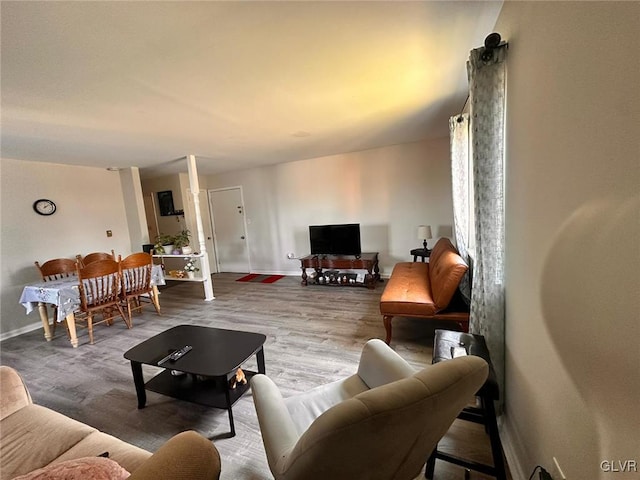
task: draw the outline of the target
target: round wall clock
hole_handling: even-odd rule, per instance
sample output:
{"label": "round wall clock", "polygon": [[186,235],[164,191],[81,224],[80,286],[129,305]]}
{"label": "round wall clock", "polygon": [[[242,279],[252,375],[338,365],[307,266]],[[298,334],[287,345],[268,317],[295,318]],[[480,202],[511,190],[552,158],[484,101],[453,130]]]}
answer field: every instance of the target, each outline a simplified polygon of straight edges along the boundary
{"label": "round wall clock", "polygon": [[39,214],[45,216],[52,215],[56,210],[56,205],[53,201],[46,199],[39,199],[34,202],[33,207],[34,211]]}

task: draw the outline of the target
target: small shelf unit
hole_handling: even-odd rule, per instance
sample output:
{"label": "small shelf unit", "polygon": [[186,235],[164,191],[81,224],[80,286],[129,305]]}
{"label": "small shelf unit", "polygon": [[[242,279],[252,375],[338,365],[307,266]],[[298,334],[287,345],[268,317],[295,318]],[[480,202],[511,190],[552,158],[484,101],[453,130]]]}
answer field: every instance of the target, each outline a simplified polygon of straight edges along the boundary
{"label": "small shelf unit", "polygon": [[154,258],[159,258],[162,266],[165,271],[165,280],[179,281],[198,282],[204,282],[205,278],[201,276],[194,276],[194,278],[180,278],[171,276],[166,272],[164,259],[183,259],[188,258],[199,259],[205,256],[201,253],[187,254],[173,255],[175,254],[155,254],[155,253],[151,256]]}

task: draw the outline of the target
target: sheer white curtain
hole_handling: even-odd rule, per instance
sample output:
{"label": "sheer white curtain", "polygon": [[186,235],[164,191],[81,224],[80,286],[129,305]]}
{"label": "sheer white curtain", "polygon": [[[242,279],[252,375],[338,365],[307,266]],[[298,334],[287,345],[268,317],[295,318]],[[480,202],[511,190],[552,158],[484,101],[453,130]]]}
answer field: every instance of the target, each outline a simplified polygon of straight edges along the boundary
{"label": "sheer white curtain", "polygon": [[[467,65],[470,85],[470,116],[462,115],[463,122],[458,122],[459,115],[450,119],[455,236],[461,255],[466,256],[468,244],[473,244],[472,275],[470,331],[484,336],[489,348],[501,391],[504,392],[504,329],[505,321],[504,288],[504,136],[506,61],[506,48],[496,48],[490,58],[482,58],[486,48],[480,48],[471,51]],[[475,230],[470,225],[471,220],[467,218],[470,203],[473,204],[472,214]],[[469,190],[473,190],[473,202],[468,198]],[[471,162],[464,161],[465,155],[471,155]],[[474,232],[474,239],[468,239],[469,232]],[[472,163],[473,172],[468,171],[469,163]],[[470,139],[464,139],[467,131]],[[472,177],[472,188],[468,183]]]}
{"label": "sheer white curtain", "polygon": [[506,48],[496,49],[488,62],[482,59],[483,48],[472,50],[468,64],[470,87],[470,105],[474,187],[475,221],[475,266],[473,276],[470,328],[476,333],[484,335],[488,345],[501,389],[504,393],[504,326],[505,322],[504,273],[504,150],[505,111]]}
{"label": "sheer white curtain", "polygon": [[471,232],[470,227],[470,192],[471,188],[469,170],[469,114],[459,114],[449,119],[451,159],[453,203],[454,221],[454,235],[459,253],[468,264],[470,268],[461,281],[459,289],[468,305],[471,300],[471,277],[473,269],[473,265],[468,253]]}

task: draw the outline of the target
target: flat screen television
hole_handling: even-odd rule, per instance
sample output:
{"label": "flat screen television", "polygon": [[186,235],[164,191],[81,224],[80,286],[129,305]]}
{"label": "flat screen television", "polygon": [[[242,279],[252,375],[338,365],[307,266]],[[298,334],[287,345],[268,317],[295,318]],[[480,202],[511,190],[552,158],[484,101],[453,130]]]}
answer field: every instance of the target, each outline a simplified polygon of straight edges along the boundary
{"label": "flat screen television", "polygon": [[309,231],[311,254],[318,255],[328,254],[335,255],[354,255],[359,256],[361,253],[360,224],[335,224],[333,225],[315,225],[309,226]]}

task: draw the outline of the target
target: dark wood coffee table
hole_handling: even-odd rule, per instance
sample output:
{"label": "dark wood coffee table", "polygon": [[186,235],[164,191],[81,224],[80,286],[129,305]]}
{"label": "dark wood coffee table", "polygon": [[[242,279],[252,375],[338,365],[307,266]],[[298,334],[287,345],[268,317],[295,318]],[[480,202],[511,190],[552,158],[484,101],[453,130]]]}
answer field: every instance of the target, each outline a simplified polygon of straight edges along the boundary
{"label": "dark wood coffee table", "polygon": [[[203,405],[227,410],[231,429],[230,436],[235,436],[232,406],[249,387],[249,379],[257,373],[265,373],[265,366],[263,345],[267,337],[263,334],[191,325],[179,325],[150,338],[127,351],[124,356],[131,364],[138,401],[138,408],[143,409],[146,404],[146,393],[145,389],[175,398]],[[157,366],[160,360],[186,345],[192,345],[192,350],[175,362],[167,362],[160,365],[164,370],[145,383],[142,370],[142,364]],[[238,368],[255,354],[257,359],[258,372],[244,370],[247,380],[246,384],[239,384],[233,390],[228,381],[234,377]],[[171,370],[187,373],[185,375],[172,375]]]}

